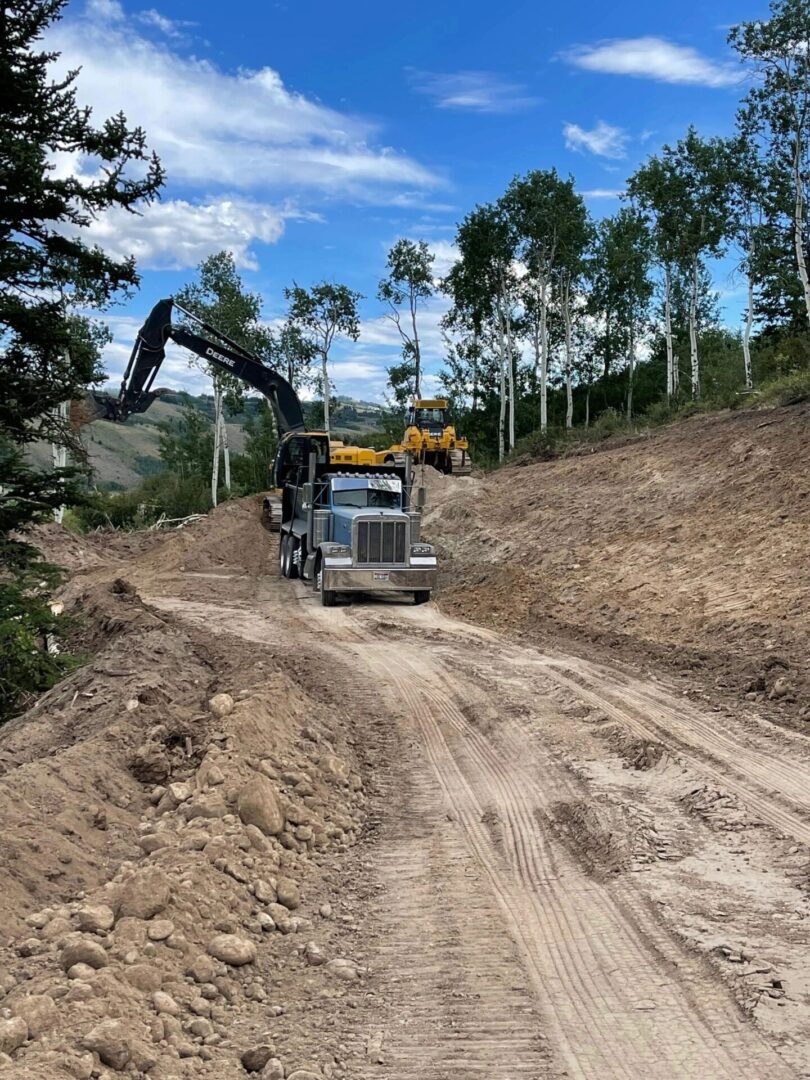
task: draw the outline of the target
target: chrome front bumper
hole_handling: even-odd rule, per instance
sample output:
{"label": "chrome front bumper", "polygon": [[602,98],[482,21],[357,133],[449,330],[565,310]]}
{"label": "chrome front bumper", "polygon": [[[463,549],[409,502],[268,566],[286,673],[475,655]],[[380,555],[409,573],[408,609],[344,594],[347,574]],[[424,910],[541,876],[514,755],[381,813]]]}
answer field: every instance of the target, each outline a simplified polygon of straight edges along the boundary
{"label": "chrome front bumper", "polygon": [[331,567],[326,560],[322,568],[323,576],[323,588],[334,592],[415,591],[432,590],[436,588],[437,571],[435,566],[385,567],[375,568]]}

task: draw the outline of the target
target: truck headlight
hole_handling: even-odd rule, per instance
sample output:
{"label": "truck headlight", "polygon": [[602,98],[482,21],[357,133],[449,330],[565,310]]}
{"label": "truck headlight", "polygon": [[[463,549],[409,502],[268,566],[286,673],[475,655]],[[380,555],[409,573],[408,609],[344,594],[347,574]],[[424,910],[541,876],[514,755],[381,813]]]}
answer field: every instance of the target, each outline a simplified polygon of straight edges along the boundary
{"label": "truck headlight", "polygon": [[347,545],[333,545],[324,553],[328,557],[343,557],[351,555],[351,548]]}
{"label": "truck headlight", "polygon": [[434,550],[431,544],[416,543],[411,545],[411,555],[428,555],[433,554]]}

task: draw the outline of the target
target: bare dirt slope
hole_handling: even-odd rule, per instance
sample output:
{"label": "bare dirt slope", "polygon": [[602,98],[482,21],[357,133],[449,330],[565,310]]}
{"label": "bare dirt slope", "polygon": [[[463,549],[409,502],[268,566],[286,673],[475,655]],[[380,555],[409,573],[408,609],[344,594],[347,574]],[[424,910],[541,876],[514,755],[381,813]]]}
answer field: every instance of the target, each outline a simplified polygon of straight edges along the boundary
{"label": "bare dirt slope", "polygon": [[695,418],[639,439],[582,456],[504,469],[487,478],[449,481],[431,476],[431,509],[425,528],[442,546],[445,572],[442,604],[450,611],[545,642],[586,641],[604,646],[607,654],[705,674],[714,685],[753,695],[788,718],[810,720],[808,645],[810,638],[810,579],[807,572],[810,529],[810,406],[802,406]]}

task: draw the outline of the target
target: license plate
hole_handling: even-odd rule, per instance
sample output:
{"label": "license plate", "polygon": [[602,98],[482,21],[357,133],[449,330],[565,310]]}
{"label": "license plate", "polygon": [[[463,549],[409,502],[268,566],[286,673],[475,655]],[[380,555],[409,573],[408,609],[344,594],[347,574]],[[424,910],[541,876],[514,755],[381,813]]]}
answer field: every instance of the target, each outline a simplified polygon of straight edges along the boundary
{"label": "license plate", "polygon": [[373,572],[373,581],[389,581],[389,572]]}

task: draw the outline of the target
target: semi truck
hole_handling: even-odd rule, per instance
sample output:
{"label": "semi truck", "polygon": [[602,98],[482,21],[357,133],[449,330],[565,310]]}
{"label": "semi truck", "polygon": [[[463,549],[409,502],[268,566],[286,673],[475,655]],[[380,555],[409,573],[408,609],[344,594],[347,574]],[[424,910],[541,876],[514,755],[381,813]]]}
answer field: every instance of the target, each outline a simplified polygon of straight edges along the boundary
{"label": "semi truck", "polygon": [[[364,465],[336,466],[328,457],[322,435],[304,435],[288,442],[276,461],[276,474],[283,473],[282,522],[279,552],[280,571],[285,578],[299,577],[314,586],[323,606],[334,606],[338,594],[378,592],[412,594],[416,605],[428,601],[436,584],[437,562],[435,547],[420,538],[423,487],[415,495],[410,460],[404,466]],[[299,464],[293,471],[291,457],[298,456]]]}

